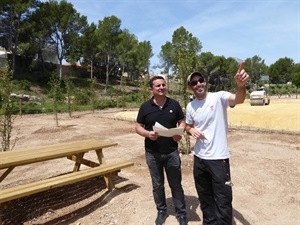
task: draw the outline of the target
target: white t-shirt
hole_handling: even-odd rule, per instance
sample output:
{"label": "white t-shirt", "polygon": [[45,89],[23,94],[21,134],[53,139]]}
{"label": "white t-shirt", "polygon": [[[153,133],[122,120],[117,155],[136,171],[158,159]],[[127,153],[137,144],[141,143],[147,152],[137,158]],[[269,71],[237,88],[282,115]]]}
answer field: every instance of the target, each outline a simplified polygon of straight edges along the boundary
{"label": "white t-shirt", "polygon": [[201,100],[195,99],[188,104],[186,110],[186,124],[194,124],[194,128],[195,128],[204,133],[205,139],[197,139],[194,149],[194,154],[198,157],[204,159],[212,160],[221,159],[226,159],[230,156],[227,143],[227,132],[228,126],[227,113],[227,109],[229,105],[229,97],[232,93],[224,91],[220,91],[215,93],[208,93],[205,99]]}

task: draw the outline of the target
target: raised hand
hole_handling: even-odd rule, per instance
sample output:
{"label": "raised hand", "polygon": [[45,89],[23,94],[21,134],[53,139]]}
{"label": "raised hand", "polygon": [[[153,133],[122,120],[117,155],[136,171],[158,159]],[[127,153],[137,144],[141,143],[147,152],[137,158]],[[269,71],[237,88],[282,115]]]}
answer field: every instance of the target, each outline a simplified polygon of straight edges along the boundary
{"label": "raised hand", "polygon": [[245,71],[243,67],[244,67],[245,62],[242,62],[240,65],[238,70],[235,76],[234,77],[234,78],[236,82],[239,87],[244,86],[245,86],[245,85],[249,78],[249,76],[246,71]]}

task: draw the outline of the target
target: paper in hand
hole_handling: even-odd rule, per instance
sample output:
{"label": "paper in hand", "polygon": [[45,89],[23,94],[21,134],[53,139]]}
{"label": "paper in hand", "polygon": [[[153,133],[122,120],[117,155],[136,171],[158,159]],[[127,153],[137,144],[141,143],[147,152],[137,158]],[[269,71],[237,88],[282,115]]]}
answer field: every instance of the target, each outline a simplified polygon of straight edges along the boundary
{"label": "paper in hand", "polygon": [[154,126],[153,125],[153,129],[158,135],[166,137],[171,137],[175,135],[183,135],[184,130],[185,129],[181,127],[171,128],[169,129],[161,125],[160,123],[156,122]]}

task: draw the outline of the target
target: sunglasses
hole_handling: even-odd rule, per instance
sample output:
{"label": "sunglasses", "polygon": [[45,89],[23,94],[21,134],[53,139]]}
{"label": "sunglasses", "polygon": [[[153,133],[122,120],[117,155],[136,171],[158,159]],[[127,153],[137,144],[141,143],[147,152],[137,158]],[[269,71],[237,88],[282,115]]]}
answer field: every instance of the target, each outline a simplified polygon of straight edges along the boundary
{"label": "sunglasses", "polygon": [[198,84],[198,81],[200,83],[204,83],[205,82],[204,78],[201,77],[197,80],[196,80],[189,82],[189,86],[194,86]]}

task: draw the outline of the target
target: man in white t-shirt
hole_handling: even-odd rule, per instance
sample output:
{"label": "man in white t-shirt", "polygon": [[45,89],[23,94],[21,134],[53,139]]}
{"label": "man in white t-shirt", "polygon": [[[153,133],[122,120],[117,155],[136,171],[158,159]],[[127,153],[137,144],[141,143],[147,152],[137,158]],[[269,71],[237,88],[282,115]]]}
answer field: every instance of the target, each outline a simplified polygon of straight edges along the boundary
{"label": "man in white t-shirt", "polygon": [[232,191],[230,174],[229,153],[227,141],[227,130],[228,126],[227,115],[227,110],[228,106],[233,107],[237,104],[243,103],[246,96],[246,89],[245,85],[249,77],[243,68],[244,63],[242,63],[234,78],[236,82],[237,86],[235,94],[225,91],[221,91],[213,93],[206,91],[206,80],[204,75],[200,72],[193,72],[187,77],[188,88],[194,92],[195,99],[188,104],[186,110],[186,130],[196,141],[194,148],[194,167],[193,171],[195,184],[203,216],[203,225],[231,225],[233,216],[232,213]]}

